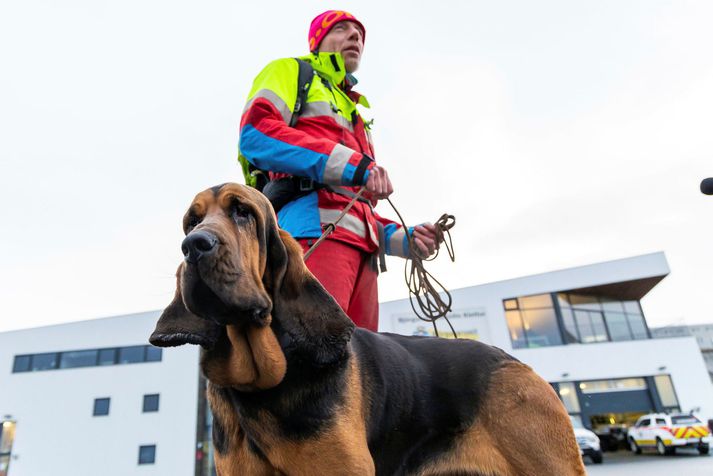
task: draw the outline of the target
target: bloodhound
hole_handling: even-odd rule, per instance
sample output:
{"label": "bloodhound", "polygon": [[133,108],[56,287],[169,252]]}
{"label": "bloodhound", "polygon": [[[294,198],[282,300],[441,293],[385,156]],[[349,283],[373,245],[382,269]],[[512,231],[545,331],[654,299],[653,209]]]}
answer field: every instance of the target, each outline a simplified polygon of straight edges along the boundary
{"label": "bloodhound", "polygon": [[285,232],[278,229],[274,212],[263,194],[242,185],[226,184],[198,193],[182,221],[186,237],[182,245],[185,259],[178,268],[176,296],[161,316],[149,342],[162,347],[195,344],[202,346],[200,366],[209,382],[207,394],[212,412],[216,467],[220,476],[253,475],[549,475],[562,476],[586,474],[568,415],[552,388],[528,367],[497,348],[469,340],[449,340],[432,337],[411,337],[366,331],[355,326],[304,265],[300,246]]}

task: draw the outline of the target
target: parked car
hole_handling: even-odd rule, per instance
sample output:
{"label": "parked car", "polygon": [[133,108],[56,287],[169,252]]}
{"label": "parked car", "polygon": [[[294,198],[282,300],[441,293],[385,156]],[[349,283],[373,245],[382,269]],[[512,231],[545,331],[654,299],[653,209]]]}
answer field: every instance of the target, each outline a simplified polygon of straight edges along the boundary
{"label": "parked car", "polygon": [[596,464],[601,464],[603,461],[603,457],[599,437],[593,432],[585,428],[579,419],[570,417],[572,421],[576,440],[580,450],[580,454],[588,457]]}
{"label": "parked car", "polygon": [[705,424],[695,416],[688,414],[672,414],[656,413],[642,416],[628,432],[628,443],[632,452],[640,454],[644,448],[655,448],[658,453],[662,455],[674,454],[677,448],[696,448],[701,455],[708,455],[713,438]]}

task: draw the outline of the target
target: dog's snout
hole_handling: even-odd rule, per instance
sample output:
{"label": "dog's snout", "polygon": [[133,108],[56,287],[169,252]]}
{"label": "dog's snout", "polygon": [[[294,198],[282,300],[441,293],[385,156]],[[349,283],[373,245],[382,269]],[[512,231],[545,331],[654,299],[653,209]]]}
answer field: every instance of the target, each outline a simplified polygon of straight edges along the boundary
{"label": "dog's snout", "polygon": [[182,251],[187,262],[193,264],[197,263],[202,258],[213,253],[217,249],[218,240],[216,236],[209,232],[202,230],[198,230],[190,233],[184,240],[181,247]]}

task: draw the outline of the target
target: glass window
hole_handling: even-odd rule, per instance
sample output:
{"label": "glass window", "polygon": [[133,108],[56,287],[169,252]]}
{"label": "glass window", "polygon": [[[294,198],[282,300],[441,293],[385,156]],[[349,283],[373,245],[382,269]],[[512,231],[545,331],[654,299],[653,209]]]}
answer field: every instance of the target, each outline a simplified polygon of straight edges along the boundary
{"label": "glass window", "polygon": [[581,382],[579,386],[582,393],[586,394],[606,392],[644,390],[648,388],[644,378],[627,378],[623,379],[616,379]]}
{"label": "glass window", "polygon": [[97,350],[87,350],[81,351],[65,352],[61,353],[60,368],[70,368],[91,366],[95,366],[97,362]]}
{"label": "glass window", "polygon": [[19,356],[15,356],[13,367],[13,372],[26,372],[30,370],[31,356],[29,355],[23,355]]}
{"label": "glass window", "polygon": [[662,418],[657,418],[655,419],[656,425],[664,425],[666,424],[666,420]]}
{"label": "glass window", "polygon": [[154,464],[155,462],[156,445],[143,445],[145,446],[140,446],[139,451],[139,457],[138,464]]}
{"label": "glass window", "polygon": [[608,298],[600,298],[601,305],[604,311],[610,311],[622,313],[624,312],[623,305],[621,301],[616,300],[612,300]]}
{"label": "glass window", "polygon": [[558,293],[557,296],[558,302],[561,308],[566,308],[570,307],[570,302],[568,297],[567,294],[563,293]]}
{"label": "glass window", "polygon": [[655,384],[661,401],[664,407],[674,407],[678,406],[678,402],[671,379],[669,375],[659,375],[654,377]]}
{"label": "glass window", "polygon": [[550,308],[522,311],[523,323],[525,329],[528,347],[539,347],[557,345],[562,345],[562,340],[555,314],[554,309]]}
{"label": "glass window", "polygon": [[565,337],[566,343],[576,343],[580,342],[579,336],[572,311],[571,309],[567,308],[561,308],[562,317],[564,325]]}
{"label": "glass window", "polygon": [[520,317],[520,311],[506,311],[505,314],[509,332],[514,349],[525,348],[527,345],[524,334]]}
{"label": "glass window", "polygon": [[542,294],[540,295],[522,297],[518,298],[519,305],[520,309],[552,308],[553,304],[552,299],[550,294]]}
{"label": "glass window", "polygon": [[11,452],[14,440],[16,424],[14,421],[3,421],[0,427],[0,453],[9,453]]}
{"label": "glass window", "polygon": [[574,312],[574,316],[578,330],[579,330],[580,340],[581,343],[588,343],[595,342],[594,331],[592,327],[591,320],[587,311],[575,310]]}
{"label": "glass window", "polygon": [[612,341],[624,341],[632,339],[632,335],[628,325],[626,315],[621,312],[606,311],[605,314],[606,322]]}
{"label": "glass window", "polygon": [[604,319],[601,312],[588,312],[592,322],[592,330],[593,328],[595,342],[604,342],[609,340],[606,327],[604,323]]}
{"label": "glass window", "polygon": [[507,310],[514,310],[518,309],[518,303],[516,299],[510,299],[502,301],[504,302],[504,309]]}
{"label": "glass window", "polygon": [[601,306],[597,297],[593,296],[570,294],[569,297],[572,307],[579,309],[601,310]]}
{"label": "glass window", "polygon": [[102,366],[107,365],[114,365],[116,362],[116,357],[117,349],[113,348],[107,349],[100,349],[98,359],[98,365]]}
{"label": "glass window", "polygon": [[559,388],[558,392],[561,399],[565,407],[569,413],[580,413],[580,407],[574,383],[570,382],[563,382],[559,384]]}
{"label": "glass window", "polygon": [[159,408],[159,394],[150,394],[148,395],[144,395],[143,402],[143,412],[158,412]]}
{"label": "glass window", "polygon": [[650,426],[650,419],[645,419],[643,420],[642,420],[639,426],[641,426],[645,427]]}
{"label": "glass window", "polygon": [[33,355],[32,362],[32,370],[37,371],[55,369],[57,368],[57,361],[58,353],[46,353],[44,354],[37,354]]}
{"label": "glass window", "polygon": [[642,314],[640,306],[638,301],[624,301],[623,303],[626,313],[631,314],[636,314],[640,315]]}
{"label": "glass window", "polygon": [[110,402],[110,398],[98,398],[94,400],[93,416],[105,416],[109,414]]}
{"label": "glass window", "polygon": [[146,346],[146,361],[149,362],[162,361],[162,349],[157,347],[151,346]]}
{"label": "glass window", "polygon": [[573,427],[576,428],[580,429],[584,428],[584,426],[582,420],[581,415],[573,415],[569,414]]}
{"label": "glass window", "polygon": [[644,321],[643,316],[639,315],[635,315],[627,314],[627,319],[631,328],[634,339],[647,339],[648,335]]}
{"label": "glass window", "polygon": [[145,353],[145,346],[134,346],[130,347],[124,347],[119,349],[119,364],[134,363],[143,362]]}

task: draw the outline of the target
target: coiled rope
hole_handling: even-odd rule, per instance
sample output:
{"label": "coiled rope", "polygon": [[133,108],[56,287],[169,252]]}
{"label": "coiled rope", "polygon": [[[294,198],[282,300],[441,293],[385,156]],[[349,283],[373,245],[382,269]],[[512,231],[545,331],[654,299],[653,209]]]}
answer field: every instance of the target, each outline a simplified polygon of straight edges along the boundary
{"label": "coiled rope", "polygon": [[[436,336],[440,336],[435,322],[440,318],[444,318],[455,339],[457,334],[446,314],[451,311],[452,297],[449,291],[429,272],[425,268],[423,263],[432,261],[439,256],[439,247],[431,257],[421,257],[412,236],[407,232],[408,228],[400,213],[391,200],[387,197],[388,202],[397,215],[406,233],[409,246],[409,256],[406,260],[404,270],[405,281],[409,292],[409,301],[415,315],[421,320],[432,324]],[[455,216],[444,213],[434,224],[437,232],[437,241],[443,243],[452,262],[456,260],[450,231],[455,225]],[[323,233],[304,255],[305,261],[327,236],[333,232],[337,224],[353,206],[362,195],[366,188],[362,187],[336,219],[327,225]],[[421,313],[416,309],[417,305]],[[445,295],[445,299],[440,296]]]}

